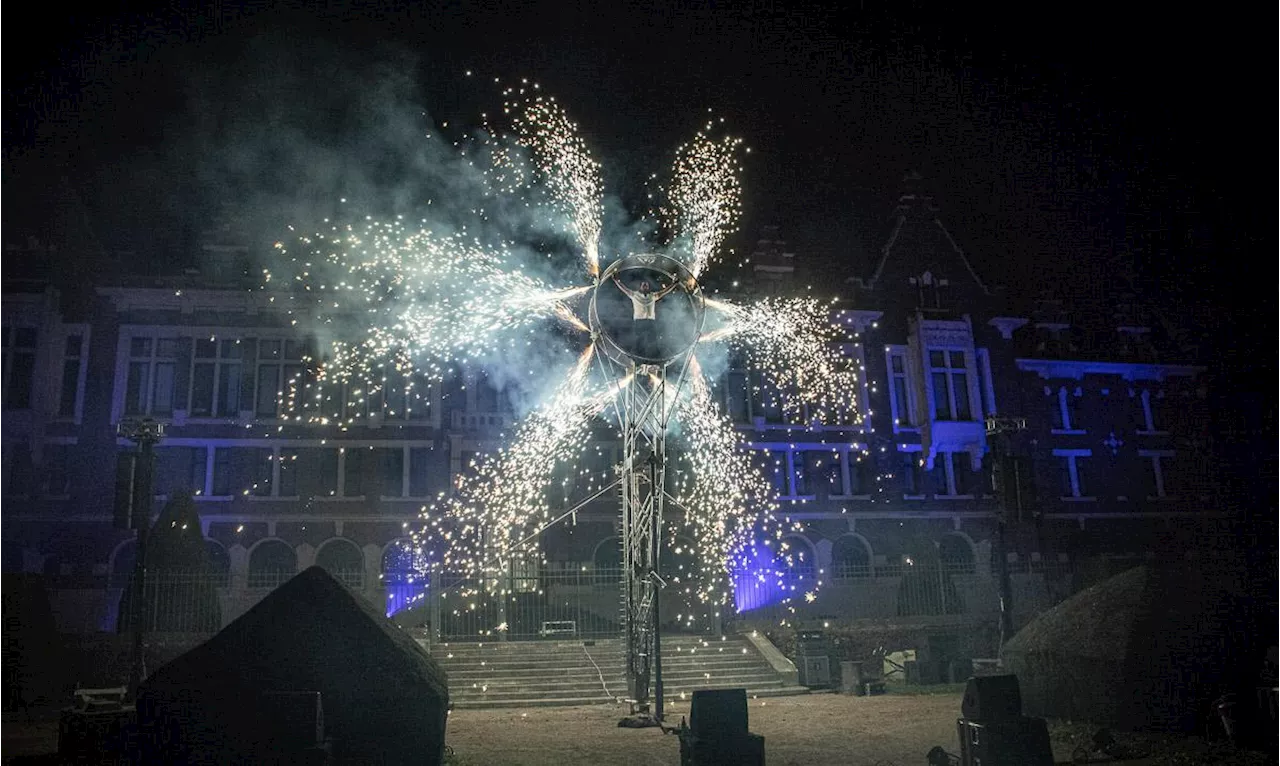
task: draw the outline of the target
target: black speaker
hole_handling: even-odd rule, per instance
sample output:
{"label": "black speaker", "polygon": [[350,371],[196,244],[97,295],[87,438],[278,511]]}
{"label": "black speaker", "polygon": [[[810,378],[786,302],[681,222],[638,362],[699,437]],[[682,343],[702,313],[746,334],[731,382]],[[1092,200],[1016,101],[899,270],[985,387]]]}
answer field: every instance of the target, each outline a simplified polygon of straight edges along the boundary
{"label": "black speaker", "polygon": [[957,725],[961,748],[961,766],[1055,766],[1046,722],[1043,718],[1016,717],[986,722],[959,719]]}
{"label": "black speaker", "polygon": [[972,721],[989,721],[1021,717],[1022,711],[1020,688],[1015,674],[991,676],[978,676],[969,678],[962,702],[961,711],[963,718]]}
{"label": "black speaker", "polygon": [[681,766],[764,766],[764,739],[761,735],[748,734],[744,736],[727,740],[709,740],[692,737],[685,737],[680,740]]}
{"label": "black speaker", "polygon": [[748,712],[745,688],[717,690],[694,690],[691,703],[689,717],[689,729],[692,736],[703,741],[726,740],[744,737],[748,734]]}

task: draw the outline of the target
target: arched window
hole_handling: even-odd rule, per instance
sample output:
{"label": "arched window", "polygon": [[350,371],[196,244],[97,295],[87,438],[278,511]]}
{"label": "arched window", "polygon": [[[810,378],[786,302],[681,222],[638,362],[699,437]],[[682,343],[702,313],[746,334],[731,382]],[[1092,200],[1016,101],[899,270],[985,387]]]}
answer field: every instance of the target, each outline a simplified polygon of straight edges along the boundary
{"label": "arched window", "polygon": [[295,551],[281,540],[267,540],[254,547],[250,554],[248,577],[248,588],[274,588],[292,577],[296,573],[297,561]]}
{"label": "arched window", "polygon": [[206,544],[210,562],[210,575],[217,587],[227,587],[230,583],[230,568],[231,564],[228,552],[221,544],[214,540],[207,539]]}
{"label": "arched window", "polygon": [[128,541],[117,549],[111,563],[111,571],[109,583],[111,587],[122,588],[127,586],[134,569],[136,560],[136,542]]}
{"label": "arched window", "polygon": [[317,552],[316,564],[321,567],[350,588],[358,589],[364,586],[363,556],[359,548],[349,540],[337,538],[324,543]]}
{"label": "arched window", "polygon": [[939,560],[944,571],[953,574],[972,574],[975,569],[974,553],[970,542],[961,535],[949,534],[940,539],[938,550]]}
{"label": "arched window", "polygon": [[862,539],[853,535],[844,535],[834,542],[832,550],[832,574],[834,579],[846,579],[870,577],[872,573],[870,552]]}
{"label": "arched window", "polygon": [[783,543],[787,545],[786,551],[779,548],[780,555],[778,565],[784,572],[784,583],[798,591],[802,589],[811,588],[816,580],[816,569],[813,548],[805,538],[797,536],[791,536],[783,539]]}
{"label": "arched window", "polygon": [[593,554],[594,583],[601,586],[617,585],[622,574],[622,561],[621,538],[614,536],[602,540],[596,547]]}
{"label": "arched window", "polygon": [[428,574],[424,571],[419,573],[415,560],[415,556],[410,542],[406,540],[397,540],[390,543],[386,548],[382,557],[382,568],[383,582],[390,585],[395,585],[425,579]]}

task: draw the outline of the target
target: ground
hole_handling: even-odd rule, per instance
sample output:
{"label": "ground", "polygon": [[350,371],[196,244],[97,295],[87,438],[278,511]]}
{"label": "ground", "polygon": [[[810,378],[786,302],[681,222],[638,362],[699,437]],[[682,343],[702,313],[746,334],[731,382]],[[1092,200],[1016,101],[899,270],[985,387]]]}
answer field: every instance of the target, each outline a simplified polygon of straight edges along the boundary
{"label": "ground", "polygon": [[[821,694],[798,697],[749,700],[749,730],[765,737],[766,761],[772,766],[817,766],[821,764],[923,764],[929,748],[939,744],[956,751],[955,719],[959,709],[960,695],[912,696],[888,695],[864,698]],[[679,739],[655,729],[630,729],[616,727],[626,709],[606,706],[517,710],[455,710],[450,717],[447,738],[458,766],[493,764],[565,766],[569,764],[670,765],[679,762]],[[667,719],[677,723],[689,710],[687,701],[667,710]]]}
{"label": "ground", "polygon": [[[830,694],[750,700],[749,730],[765,737],[766,762],[772,766],[924,766],[927,752],[937,744],[958,755],[956,724],[962,695],[952,686],[939,693],[915,694],[894,693],[872,697],[854,697]],[[617,723],[627,712],[623,706],[603,706],[453,711],[448,725],[447,740],[452,751],[449,766],[596,766],[600,764],[623,766],[673,765],[679,763],[679,739],[655,729],[618,728]],[[1107,761],[1113,766],[1197,765],[1252,766],[1277,762],[1262,755],[1232,752],[1226,745],[1185,738],[1119,737],[1138,750],[1157,753],[1155,757],[1123,762]],[[55,759],[32,757],[56,751],[56,722],[46,719],[27,723],[23,715],[6,714],[3,729],[3,763],[8,764],[52,763]],[[1095,727],[1051,721],[1056,762],[1070,764],[1073,746],[1090,738]],[[667,708],[667,720],[676,723],[689,714],[687,701]]]}

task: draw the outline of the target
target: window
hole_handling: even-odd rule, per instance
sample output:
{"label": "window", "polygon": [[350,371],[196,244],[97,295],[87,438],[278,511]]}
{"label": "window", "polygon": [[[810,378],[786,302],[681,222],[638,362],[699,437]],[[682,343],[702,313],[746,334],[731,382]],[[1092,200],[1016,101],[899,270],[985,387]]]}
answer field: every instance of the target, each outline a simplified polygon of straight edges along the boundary
{"label": "window", "polygon": [[855,496],[869,496],[872,492],[875,484],[873,466],[869,455],[845,453],[848,471],[848,494]]}
{"label": "window", "polygon": [[[798,464],[804,464],[804,469],[809,481],[809,493],[820,497],[830,497],[847,495],[844,474],[844,453],[840,451],[826,450],[808,450],[795,453],[794,461]],[[797,494],[805,494],[798,491]]]}
{"label": "window", "polygon": [[44,470],[47,494],[52,497],[67,497],[70,493],[70,471],[72,445],[64,444],[46,444],[43,449],[44,455]]}
{"label": "window", "polygon": [[299,475],[302,468],[299,464],[299,460],[302,450],[295,448],[280,448],[278,462],[278,492],[281,497],[299,497],[298,485]]}
{"label": "window", "polygon": [[784,586],[795,590],[811,588],[815,578],[815,572],[813,551],[807,540],[796,536],[791,536],[783,539],[780,549],[780,565],[778,569],[782,570]]}
{"label": "window", "polygon": [[3,327],[4,350],[3,365],[4,409],[25,409],[30,407],[36,351],[37,332],[35,328],[25,327]]}
{"label": "window", "polygon": [[212,494],[221,498],[239,494],[261,497],[273,495],[275,459],[272,448],[231,448],[221,447],[215,449],[212,489]]}
{"label": "window", "polygon": [[129,339],[129,354],[124,415],[170,415],[174,407],[174,388],[176,363],[179,347],[177,338],[169,337],[134,336]]}
{"label": "window", "polygon": [[33,466],[31,449],[27,443],[18,443],[7,449],[5,469],[4,496],[14,498],[29,496],[33,491],[35,474]]}
{"label": "window", "polygon": [[249,482],[248,493],[257,497],[271,497],[274,493],[275,483],[274,478],[276,462],[274,451],[268,448],[248,448],[243,450],[244,456],[248,463],[248,472]]}
{"label": "window", "polygon": [[933,402],[934,416],[936,420],[972,420],[969,396],[965,355],[963,351],[934,350],[929,352],[930,373],[933,392]]}
{"label": "window", "polygon": [[1076,427],[1076,406],[1077,400],[1082,394],[1082,390],[1077,387],[1073,393],[1065,387],[1059,387],[1056,394],[1046,387],[1046,392],[1051,398],[1051,413],[1053,421],[1053,433],[1084,433]]}
{"label": "window", "polygon": [[1150,469],[1146,474],[1146,491],[1148,499],[1156,499],[1168,497],[1167,492],[1169,486],[1167,482],[1174,452],[1166,450],[1140,450],[1139,455],[1150,460]]}
{"label": "window", "polygon": [[968,453],[960,452],[943,452],[935,455],[933,474],[935,496],[946,497],[972,497],[972,487],[975,482]]}
{"label": "window", "polygon": [[356,589],[363,587],[364,575],[363,553],[350,541],[342,539],[333,539],[322,545],[316,555],[316,565],[324,569],[349,587]]}
{"label": "window", "polygon": [[256,396],[255,413],[260,416],[273,418],[292,413],[299,408],[304,367],[302,360],[304,353],[303,343],[293,340],[271,339],[260,339],[257,344],[256,383]]}
{"label": "window", "polygon": [[238,339],[196,339],[193,359],[190,409],[192,416],[217,417],[238,417],[241,407],[241,392],[243,357],[243,347]]}
{"label": "window", "polygon": [[171,497],[183,491],[190,491],[196,495],[204,495],[206,490],[207,458],[207,447],[171,446],[161,445],[155,450],[156,460],[155,470],[154,493]]}
{"label": "window", "polygon": [[388,419],[418,421],[430,419],[431,411],[432,385],[422,374],[404,375],[393,373],[388,375],[381,394],[381,405],[383,417]]}
{"label": "window", "polygon": [[726,410],[732,421],[736,423],[749,423],[751,419],[751,413],[750,398],[747,373],[740,369],[731,369],[724,379],[725,400]]}
{"label": "window", "polygon": [[225,497],[231,495],[234,480],[231,459],[232,450],[228,448],[215,448],[212,485],[212,496]]}
{"label": "window", "polygon": [[764,450],[759,453],[757,458],[762,476],[768,481],[774,494],[778,496],[786,496],[790,493],[788,463],[787,453],[780,451]]}
{"label": "window", "polygon": [[1143,427],[1138,433],[1154,435],[1167,433],[1167,428],[1163,422],[1164,418],[1158,417],[1164,397],[1164,392],[1159,390],[1154,397],[1151,391],[1143,389],[1141,393],[1141,403],[1143,419]]}
{"label": "window", "polygon": [[341,473],[342,477],[341,495],[348,498],[361,497],[365,494],[364,485],[364,449],[339,449],[339,454],[342,465]]}
{"label": "window", "polygon": [[808,459],[809,453],[801,451],[789,452],[792,471],[792,496],[808,496],[813,494],[813,483],[810,477],[810,467]]}
{"label": "window", "polygon": [[892,415],[894,421],[895,429],[913,426],[916,422],[908,378],[905,349],[889,347],[886,351],[890,380],[890,385],[889,389]]}
{"label": "window", "polygon": [[976,349],[976,359],[978,367],[977,373],[981,406],[985,415],[995,415],[997,411],[994,395],[994,390],[990,366],[989,351],[984,348]]}
{"label": "window", "polygon": [[282,541],[276,540],[267,540],[254,547],[250,554],[248,572],[248,588],[274,588],[293,577],[297,569],[297,559],[294,550]]}
{"label": "window", "polygon": [[972,546],[966,539],[956,534],[949,534],[942,537],[938,545],[939,562],[944,572],[951,574],[972,574],[975,570],[975,558]]}
{"label": "window", "polygon": [[304,447],[281,449],[280,491],[282,496],[303,497],[332,498],[338,496],[339,482],[339,449],[335,448]]}
{"label": "window", "polygon": [[923,496],[922,483],[922,468],[919,463],[921,453],[917,451],[904,451],[899,453],[901,458],[901,468],[903,493],[907,496]]}
{"label": "window", "polygon": [[772,424],[779,424],[784,423],[781,392],[777,388],[762,372],[752,370],[750,374],[751,388],[751,406],[753,416],[763,418],[765,422]]}
{"label": "window", "polygon": [[427,497],[429,493],[428,469],[431,449],[422,447],[413,447],[409,448],[410,462],[409,493],[411,497],[420,498]]}
{"label": "window", "polygon": [[832,574],[834,579],[843,579],[862,578],[871,576],[871,556],[864,542],[859,538],[849,535],[844,535],[835,541],[832,548]]}
{"label": "window", "polygon": [[1086,490],[1084,459],[1091,456],[1091,450],[1054,450],[1053,454],[1061,460],[1060,471],[1061,493],[1062,499],[1073,499],[1092,500]]}
{"label": "window", "polygon": [[374,451],[378,465],[381,487],[380,496],[390,498],[398,498],[405,495],[404,469],[405,465],[405,450],[399,446],[395,448],[382,448]]}
{"label": "window", "polygon": [[64,418],[78,418],[83,376],[85,336],[80,333],[68,335],[65,339],[58,409],[58,416]]}

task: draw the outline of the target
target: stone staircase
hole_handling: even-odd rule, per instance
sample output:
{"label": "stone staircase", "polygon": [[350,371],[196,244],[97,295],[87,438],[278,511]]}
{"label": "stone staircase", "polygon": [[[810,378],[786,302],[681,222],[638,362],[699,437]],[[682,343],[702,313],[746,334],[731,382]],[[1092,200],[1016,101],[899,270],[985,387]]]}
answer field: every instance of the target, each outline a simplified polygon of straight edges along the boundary
{"label": "stone staircase", "polygon": [[[588,641],[557,641],[424,644],[448,673],[451,703],[460,708],[603,704],[619,702],[627,697],[624,644],[620,639]],[[746,688],[750,696],[777,696],[808,693],[808,689],[796,685],[794,671],[782,660],[784,673],[774,668],[780,657],[767,643],[760,649],[761,638],[668,636],[663,638],[663,666],[664,696],[668,699],[685,699],[697,688]],[[764,653],[775,654],[772,663]]]}

